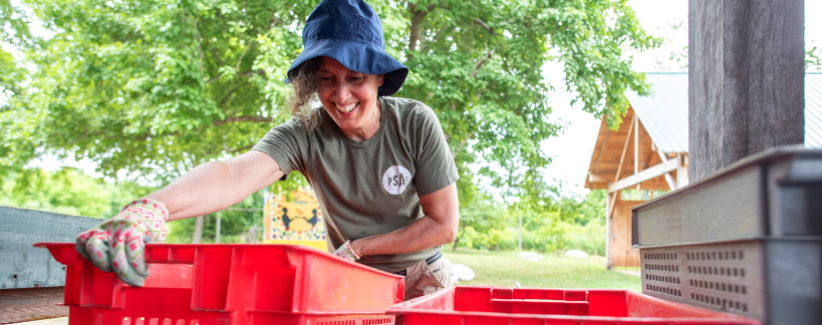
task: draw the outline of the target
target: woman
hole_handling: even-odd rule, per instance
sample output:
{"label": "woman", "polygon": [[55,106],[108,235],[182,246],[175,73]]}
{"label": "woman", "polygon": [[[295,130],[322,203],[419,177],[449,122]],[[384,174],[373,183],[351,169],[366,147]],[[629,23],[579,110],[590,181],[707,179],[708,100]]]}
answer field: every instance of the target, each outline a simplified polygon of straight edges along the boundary
{"label": "woman", "polygon": [[[321,2],[309,16],[303,34],[304,50],[290,67],[286,81],[293,85],[295,93],[290,105],[295,118],[272,129],[249,152],[223,162],[210,162],[197,167],[166,187],[126,206],[119,214],[77,237],[77,250],[104,271],[114,271],[126,283],[140,287],[149,273],[142,254],[144,243],[165,241],[165,221],[197,216],[226,208],[295,171],[302,173],[315,190],[327,229],[329,250],[341,257],[389,272],[406,276],[406,300],[436,291],[448,285],[449,275],[443,266],[439,247],[454,240],[458,226],[457,171],[435,113],[418,101],[387,97],[399,90],[408,72],[407,68],[386,53],[380,19],[369,5],[360,0],[327,0]],[[309,108],[318,98],[323,107]]]}

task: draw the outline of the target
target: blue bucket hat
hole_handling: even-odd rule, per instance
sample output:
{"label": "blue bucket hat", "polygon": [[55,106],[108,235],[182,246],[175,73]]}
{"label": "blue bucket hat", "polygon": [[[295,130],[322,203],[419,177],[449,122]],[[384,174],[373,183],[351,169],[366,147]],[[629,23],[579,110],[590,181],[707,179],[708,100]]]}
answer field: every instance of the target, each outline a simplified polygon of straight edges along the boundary
{"label": "blue bucket hat", "polygon": [[[292,64],[288,71],[288,75],[301,64],[311,59],[322,56],[333,58],[352,71],[368,74],[385,74],[384,82],[377,93],[381,96],[388,96],[397,92],[402,85],[408,73],[408,68],[385,52],[385,44],[382,25],[379,17],[370,5],[361,0],[322,0],[309,16],[303,31],[303,41],[304,49]],[[287,77],[285,83],[290,82]]]}

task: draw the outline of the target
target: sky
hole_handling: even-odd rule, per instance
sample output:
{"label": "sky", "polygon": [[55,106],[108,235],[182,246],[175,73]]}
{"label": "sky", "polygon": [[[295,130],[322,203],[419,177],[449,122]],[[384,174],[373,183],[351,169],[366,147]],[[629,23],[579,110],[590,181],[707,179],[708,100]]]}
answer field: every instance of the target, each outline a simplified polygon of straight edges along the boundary
{"label": "sky", "polygon": [[[555,180],[562,183],[562,196],[581,196],[589,191],[583,187],[600,123],[591,114],[583,112],[580,107],[571,107],[569,103],[575,94],[564,91],[562,64],[550,63],[543,67],[543,77],[556,88],[549,96],[553,110],[551,116],[552,120],[566,126],[558,137],[545,140],[541,146],[553,159],[553,163],[545,169],[546,181],[551,182]],[[634,57],[633,70],[643,72],[676,71],[687,71],[685,65],[687,58],[683,58],[678,62],[670,59],[671,54],[687,55],[685,48],[688,44],[688,0],[628,0],[629,5],[633,7],[643,29],[653,36],[666,38],[661,47],[644,53],[628,53]],[[33,164],[49,169],[58,169],[62,166],[76,167],[93,176],[102,176],[94,171],[95,164],[87,161],[58,160],[50,155]],[[806,20],[806,50],[814,46],[822,48],[822,19]],[[822,1],[814,0],[805,0],[806,17],[810,14],[822,12]]]}
{"label": "sky", "polygon": [[[577,107],[572,107],[568,104],[573,94],[561,91],[552,93],[551,101],[553,106],[552,118],[567,125],[561,136],[544,141],[542,147],[554,160],[552,164],[546,168],[546,178],[562,182],[562,196],[584,195],[589,191],[583,187],[601,122]],[[629,5],[633,7],[643,29],[649,34],[666,39],[661,48],[643,53],[631,53],[634,57],[633,70],[641,72],[687,71],[684,60],[679,62],[669,60],[672,52],[688,55],[684,49],[688,44],[688,0],[628,0]],[[816,46],[822,49],[822,19],[806,20],[806,50]],[[560,91],[562,83],[562,66],[558,64],[549,64],[544,67],[543,76]],[[822,1],[814,0],[805,0],[806,18],[809,14],[822,12]],[[673,28],[681,22],[681,28]]]}

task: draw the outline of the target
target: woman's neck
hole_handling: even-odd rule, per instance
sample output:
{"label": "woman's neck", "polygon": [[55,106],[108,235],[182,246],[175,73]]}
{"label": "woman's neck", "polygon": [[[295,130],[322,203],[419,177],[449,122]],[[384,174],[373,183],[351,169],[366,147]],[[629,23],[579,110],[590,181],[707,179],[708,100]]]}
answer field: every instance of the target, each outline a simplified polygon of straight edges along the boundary
{"label": "woman's neck", "polygon": [[343,133],[345,135],[353,140],[360,142],[366,141],[373,137],[377,132],[379,130],[382,112],[381,101],[378,99],[375,103],[376,107],[368,117],[366,122],[359,128],[354,130],[341,130]]}

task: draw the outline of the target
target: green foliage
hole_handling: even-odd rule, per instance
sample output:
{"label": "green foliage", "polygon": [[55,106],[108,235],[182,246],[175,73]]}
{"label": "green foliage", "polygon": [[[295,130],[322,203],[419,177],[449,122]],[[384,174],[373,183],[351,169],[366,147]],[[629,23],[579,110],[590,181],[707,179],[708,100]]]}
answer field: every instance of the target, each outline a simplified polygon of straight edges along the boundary
{"label": "green foliage", "polygon": [[15,94],[20,92],[20,84],[28,73],[18,60],[16,60],[12,54],[0,48],[0,71],[4,71],[0,76],[0,112],[8,108],[8,105],[4,99],[12,98]]}
{"label": "green foliage", "polygon": [[460,206],[460,220],[458,236],[453,245],[456,247],[460,245],[464,247],[494,247],[498,249],[501,243],[505,249],[506,239],[512,238],[512,233],[508,226],[511,222],[510,216],[506,210],[504,205],[496,204],[485,194],[476,198],[468,204]]}
{"label": "green foliage", "polygon": [[0,26],[4,27],[0,29],[0,41],[11,45],[24,46],[31,46],[39,40],[30,33],[29,26],[32,21],[23,8],[19,6],[13,6],[10,0],[0,0]]}
{"label": "green foliage", "polygon": [[805,58],[805,70],[810,70],[814,68],[818,70],[822,69],[822,54],[820,49],[815,46],[807,51]]}
{"label": "green foliage", "polygon": [[[561,251],[569,249],[580,249],[591,253],[604,251],[605,237],[604,238],[605,194],[602,190],[590,192],[584,199],[574,198],[563,198],[551,199],[550,193],[536,205],[532,202],[525,202],[518,206],[520,210],[528,213],[523,216],[523,248],[544,251]],[[599,228],[604,232],[595,233]],[[555,197],[559,197],[558,192],[554,192]]]}
{"label": "green foliage", "polygon": [[[124,170],[133,176],[149,176],[164,184],[200,163],[243,153],[256,143],[269,128],[290,118],[284,109],[290,86],[282,84],[288,67],[301,50],[301,28],[317,1],[293,0],[162,0],[156,1],[48,0],[24,2],[54,35],[46,41],[30,38],[24,11],[0,0],[0,23],[9,23],[14,34],[1,34],[25,50],[27,63],[36,68],[30,76],[11,56],[0,54],[0,67],[5,71],[0,87],[11,91],[8,105],[0,109],[0,175],[23,171],[30,160],[44,154],[92,160],[107,177]],[[412,72],[397,96],[420,100],[436,110],[460,173],[459,190],[464,222],[460,225],[466,244],[505,248],[513,246],[511,224],[522,215],[529,246],[541,250],[564,249],[572,239],[582,235],[593,216],[576,205],[556,198],[557,190],[542,183],[539,169],[551,162],[539,144],[560,130],[548,120],[551,110],[547,96],[554,86],[544,82],[541,68],[551,60],[564,64],[564,88],[576,93],[575,103],[597,117],[606,117],[614,128],[627,108],[626,90],[648,93],[643,74],[631,71],[631,58],[624,54],[627,49],[646,50],[662,42],[642,31],[632,9],[623,1],[439,0],[401,0],[392,2],[373,0],[371,4],[382,17],[388,51],[408,66]],[[504,192],[505,205],[495,205],[474,186],[474,174],[466,167],[480,161],[486,166],[479,172]],[[172,236],[182,241],[193,228],[193,220],[180,222]],[[250,224],[251,215],[224,213],[228,223]],[[294,182],[280,184],[284,189],[306,183],[294,176]],[[262,204],[252,196],[244,206]]]}
{"label": "green foliage", "polygon": [[66,214],[100,218],[110,217],[117,213],[126,202],[145,195],[152,190],[126,181],[116,185],[107,183],[100,179],[91,177],[71,168],[66,168],[56,172],[51,172],[38,169],[32,169],[10,174],[4,177],[1,187],[0,196],[0,205],[47,211]]}
{"label": "green foliage", "polygon": [[[0,42],[24,50],[35,46],[39,40],[31,35],[29,28],[31,20],[22,7],[17,6],[13,6],[9,0],[0,0]],[[0,48],[0,89],[0,113],[9,108],[7,100],[21,92],[22,83],[26,80],[28,71],[24,67],[23,63],[4,48]]]}
{"label": "green foliage", "polygon": [[582,250],[588,253],[597,256],[603,256],[605,253],[605,243],[606,231],[603,214],[601,220],[597,220],[588,223],[570,237],[568,242],[564,246],[569,248]]}
{"label": "green foliage", "polygon": [[605,192],[602,190],[590,191],[584,198],[564,198],[547,196],[541,201],[545,206],[529,207],[518,203],[506,205],[496,204],[487,197],[479,197],[468,205],[460,208],[460,229],[455,246],[463,247],[501,250],[516,249],[519,243],[519,218],[522,217],[522,250],[534,250],[546,252],[559,252],[570,249],[580,249],[592,254],[603,254],[605,247]]}
{"label": "green foliage", "polygon": [[[26,3],[55,35],[28,58],[38,68],[24,92],[14,96],[8,111],[0,113],[0,161],[0,166],[19,167],[42,152],[92,159],[109,177],[122,169],[137,175],[154,175],[165,183],[198,164],[213,159],[220,159],[246,151],[272,126],[289,118],[282,112],[289,86],[282,83],[287,68],[301,49],[300,28],[317,1],[291,0],[258,1],[254,0],[136,1],[49,0]],[[621,1],[452,1],[405,0],[393,3],[374,0],[372,4],[383,19],[388,51],[410,67],[411,73],[399,96],[421,100],[436,110],[458,165],[464,166],[480,158],[512,170],[523,166],[540,167],[550,162],[538,143],[556,133],[559,127],[546,121],[550,110],[546,96],[551,87],[542,81],[541,66],[551,59],[565,63],[565,87],[578,93],[582,109],[617,123],[627,107],[625,90],[647,91],[643,75],[630,71],[631,60],[622,54],[626,48],[647,49],[660,43],[641,30],[632,9]],[[486,175],[503,180],[507,175],[486,171]]]}

